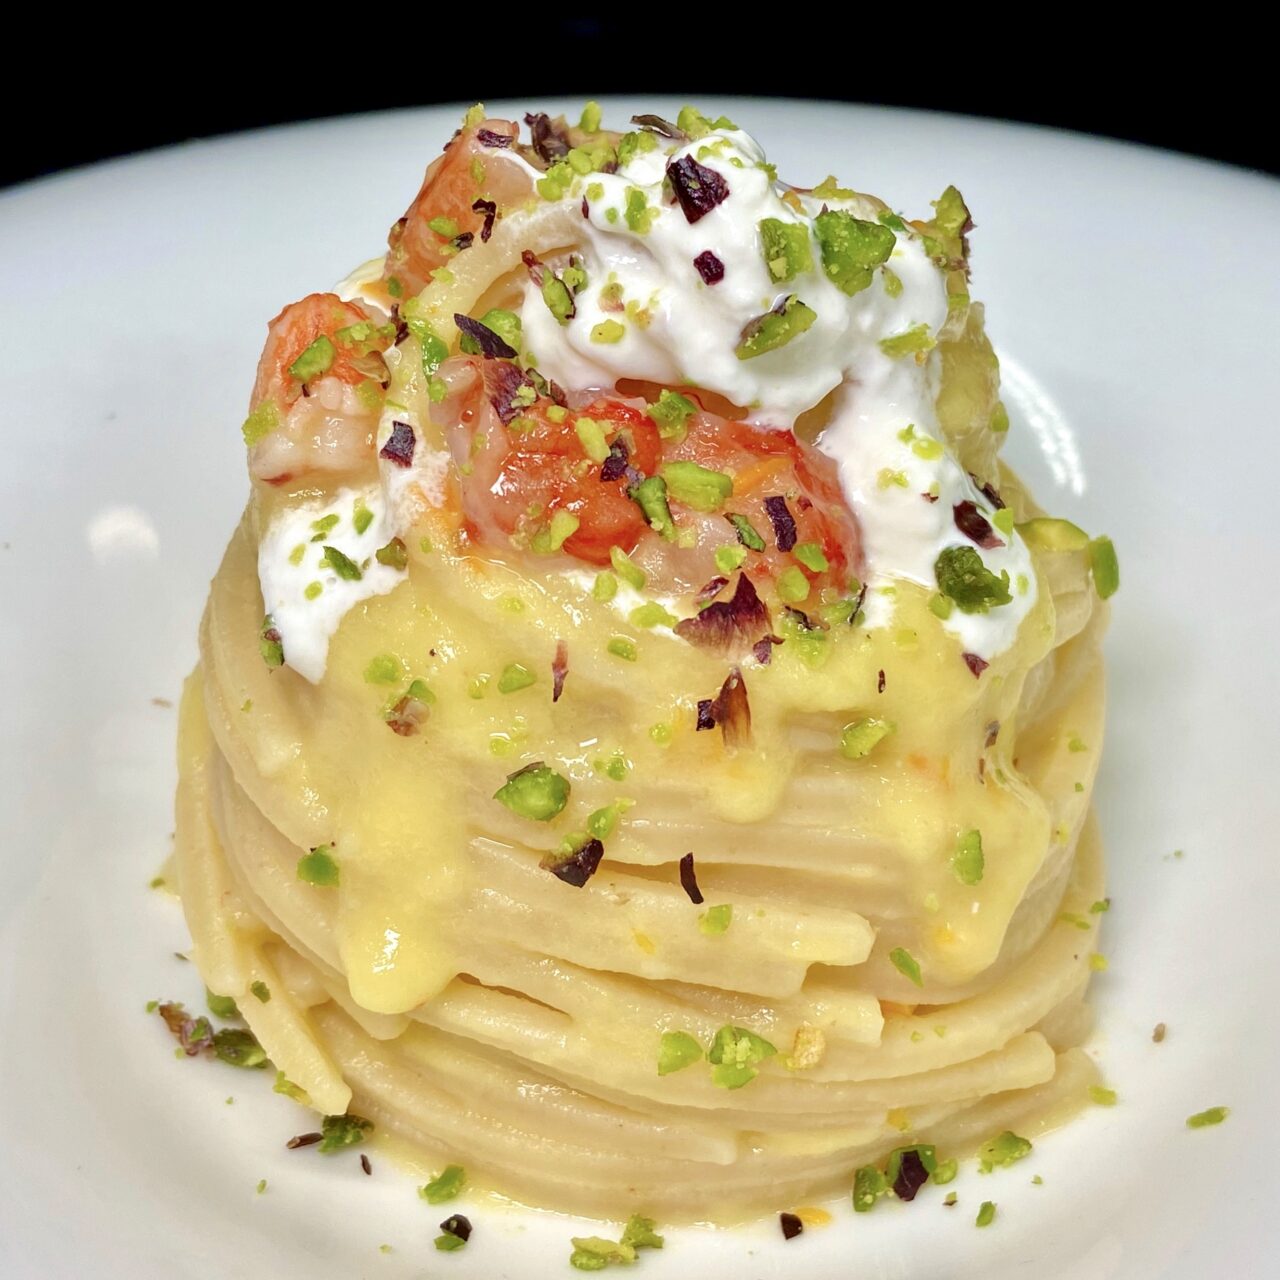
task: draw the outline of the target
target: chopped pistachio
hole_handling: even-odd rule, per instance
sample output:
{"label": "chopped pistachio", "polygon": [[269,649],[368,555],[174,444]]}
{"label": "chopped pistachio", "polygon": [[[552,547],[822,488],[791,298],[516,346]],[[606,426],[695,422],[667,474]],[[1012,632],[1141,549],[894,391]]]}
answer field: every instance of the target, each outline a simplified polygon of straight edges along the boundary
{"label": "chopped pistachio", "polygon": [[726,517],[735,529],[739,541],[746,549],[762,552],[767,548],[763,539],[746,516],[730,513]]}
{"label": "chopped pistachio", "polygon": [[889,1191],[889,1184],[883,1172],[875,1166],[867,1165],[858,1168],[855,1173],[852,1201],[855,1212],[864,1213],[871,1211],[875,1206],[876,1202]]}
{"label": "chopped pistachio", "polygon": [[554,818],[565,808],[570,792],[570,784],[568,780],[541,762],[535,762],[510,775],[493,797],[512,812],[527,819],[546,822]]}
{"label": "chopped pistachio", "polygon": [[456,221],[445,216],[437,216],[428,220],[427,225],[433,232],[447,240],[452,239],[458,235],[460,230]]}
{"label": "chopped pistachio", "polygon": [[566,326],[576,313],[576,306],[572,293],[564,280],[548,270],[544,275],[541,287],[541,295],[548,308],[561,326]]}
{"label": "chopped pistachio", "polygon": [[434,1246],[438,1251],[451,1252],[458,1251],[466,1247],[467,1241],[462,1236],[448,1232],[443,1232],[434,1238]]}
{"label": "chopped pistachio", "polygon": [[1090,541],[1088,534],[1073,522],[1060,518],[1038,517],[1017,525],[1017,529],[1029,546],[1045,550],[1058,552],[1083,550],[1089,547]]}
{"label": "chopped pistachio", "polygon": [[918,987],[924,987],[920,964],[905,948],[896,947],[889,954],[889,959],[896,969]]}
{"label": "chopped pistachio", "polygon": [[273,401],[267,400],[258,405],[243,422],[241,430],[245,445],[251,449],[280,427],[280,415],[278,407]]}
{"label": "chopped pistachio", "polygon": [[668,502],[666,480],[660,475],[651,475],[629,489],[628,494],[642,510],[649,525],[666,540],[674,540],[677,531]]}
{"label": "chopped pistachio", "polygon": [[659,626],[674,628],[678,620],[660,604],[656,602],[647,602],[633,609],[628,616],[628,621],[634,626],[647,629]]}
{"label": "chopped pistachio", "polygon": [[642,590],[646,582],[646,575],[620,547],[615,546],[610,549],[610,558],[613,569],[617,576],[637,590]]}
{"label": "chopped pistachio", "polygon": [[744,330],[736,351],[738,360],[747,360],[781,348],[808,330],[816,320],[816,313],[795,295],[790,295],[778,306],[751,321]]}
{"label": "chopped pistachio", "polygon": [[661,474],[671,497],[699,511],[710,513],[719,510],[733,493],[733,481],[730,475],[703,467],[693,461],[672,461],[662,465]]}
{"label": "chopped pistachio", "polygon": [[325,545],[320,565],[330,567],[338,577],[344,580],[357,581],[361,580],[363,575],[360,567],[342,552],[334,547]]}
{"label": "chopped pistachio", "polygon": [[829,568],[829,562],[820,544],[816,542],[804,542],[794,545],[791,554],[807,568],[816,573],[826,572]]}
{"label": "chopped pistachio", "polygon": [[450,1164],[432,1180],[418,1189],[419,1197],[431,1204],[441,1204],[455,1199],[462,1189],[466,1180],[465,1170],[462,1166]]}
{"label": "chopped pistachio", "polygon": [[594,133],[600,130],[602,118],[602,110],[598,102],[591,100],[586,103],[580,118],[579,127],[584,133]]}
{"label": "chopped pistachio", "polygon": [[230,1020],[239,1018],[240,1014],[235,1000],[231,997],[216,994],[206,987],[206,1000],[207,1006],[213,1015],[224,1020]]}
{"label": "chopped pistachio", "polygon": [[601,809],[592,812],[588,817],[587,826],[589,835],[602,841],[610,837],[615,829],[620,818],[634,805],[634,800],[620,799]]}
{"label": "chopped pistachio", "polygon": [[889,210],[880,210],[877,215],[877,220],[883,225],[896,231],[905,233],[907,229],[906,224],[901,216]]}
{"label": "chopped pistachio", "polygon": [[214,1032],[212,1039],[214,1052],[218,1059],[236,1067],[248,1069],[265,1068],[268,1054],[251,1031],[239,1028],[225,1028]]}
{"label": "chopped pistachio", "polygon": [[587,456],[594,462],[603,463],[609,455],[609,446],[606,440],[602,424],[592,418],[580,417],[575,421],[575,432]]}
{"label": "chopped pistachio", "polygon": [[658,400],[647,407],[647,413],[658,426],[660,436],[666,439],[682,440],[687,432],[687,421],[699,408],[693,401],[681,394],[667,389],[662,389]]}
{"label": "chopped pistachio", "polygon": [[637,661],[638,653],[635,643],[626,637],[616,636],[607,641],[606,650],[610,655],[632,662]]}
{"label": "chopped pistachio", "polygon": [[602,1238],[603,1237],[571,1237],[573,1249],[569,1261],[574,1269],[589,1271],[602,1270],[614,1264],[633,1265],[637,1257],[635,1248]]}
{"label": "chopped pistachio", "polygon": [[658,1075],[663,1076],[683,1069],[697,1061],[703,1056],[702,1047],[694,1037],[683,1031],[669,1031],[662,1034],[658,1056]]}
{"label": "chopped pistachio", "polygon": [[981,1205],[975,1220],[975,1225],[980,1228],[984,1228],[988,1226],[996,1219],[997,1207],[995,1203],[990,1201],[984,1201]]}
{"label": "chopped pistachio", "polygon": [[1095,901],[1090,907],[1090,913],[1095,914],[1099,914],[1104,913],[1110,910],[1111,902],[1110,898],[1105,898]]}
{"label": "chopped pistachio", "polygon": [[829,175],[812,190],[811,195],[815,198],[821,200],[829,200],[833,199],[846,200],[852,199],[857,195],[852,189],[840,187],[838,181],[834,175]]}
{"label": "chopped pistachio", "polygon": [[846,759],[855,760],[864,758],[887,736],[893,731],[894,726],[890,721],[877,717],[865,717],[859,720],[845,725],[842,731],[840,749],[842,754]]}
{"label": "chopped pistachio", "polygon": [[935,560],[935,572],[940,592],[954,601],[961,611],[970,614],[988,612],[990,608],[1009,604],[1012,599],[1007,570],[998,577],[988,569],[975,549],[967,546],[946,548]]}
{"label": "chopped pistachio", "polygon": [[1031,1141],[1007,1130],[981,1145],[978,1151],[981,1172],[988,1173],[997,1167],[1007,1167],[1028,1156],[1033,1149]]}
{"label": "chopped pistachio", "polygon": [[757,1065],[777,1052],[776,1048],[769,1042],[750,1030],[726,1024],[718,1030],[707,1053],[708,1061],[713,1065],[712,1082],[721,1088],[732,1089],[743,1087],[758,1075]]}
{"label": "chopped pistachio", "polygon": [[[407,549],[404,543],[400,538],[396,537],[375,552],[375,558],[378,563],[397,569],[405,569],[408,563]],[[422,550],[429,552],[429,545]]]}
{"label": "chopped pistachio", "polygon": [[881,224],[862,220],[845,211],[827,210],[819,213],[814,221],[814,231],[819,243],[824,273],[844,293],[851,296],[867,288],[872,282],[874,268],[885,262],[893,252],[896,242],[893,231]]}
{"label": "chopped pistachio", "polygon": [[733,911],[732,904],[720,904],[710,907],[699,915],[699,929],[705,936],[718,936],[726,933],[732,923]]}
{"label": "chopped pistachio", "polygon": [[652,1219],[637,1214],[631,1216],[625,1225],[621,1240],[623,1246],[638,1250],[644,1248],[660,1249],[664,1247],[664,1237],[656,1232],[656,1222]]}
{"label": "chopped pistachio", "polygon": [[374,657],[364,670],[364,682],[378,684],[398,684],[404,675],[403,665],[398,657],[392,654],[383,654]]}
{"label": "chopped pistachio", "polygon": [[612,319],[607,319],[592,327],[589,337],[591,342],[599,344],[610,345],[619,343],[625,335],[625,326],[621,323]]}
{"label": "chopped pistachio", "polygon": [[1190,1116],[1186,1119],[1186,1126],[1191,1129],[1196,1129],[1214,1126],[1222,1123],[1230,1113],[1230,1108],[1223,1106],[1216,1106]]}
{"label": "chopped pistachio", "polygon": [[646,194],[640,187],[628,187],[625,194],[624,219],[629,229],[638,234],[647,234],[651,228],[652,224],[658,213],[656,209],[649,206]]}
{"label": "chopped pistachio", "polygon": [[1006,538],[1012,535],[1014,528],[1014,518],[1012,510],[1008,508],[1002,508],[995,511],[991,516],[992,523]]}
{"label": "chopped pistachio", "polygon": [[945,1185],[955,1180],[958,1175],[959,1163],[957,1159],[953,1158],[945,1161],[938,1162],[932,1173],[932,1180],[937,1185]]}
{"label": "chopped pistachio", "polygon": [[305,1106],[311,1106],[311,1100],[306,1091],[288,1079],[283,1071],[277,1069],[275,1081],[273,1085],[273,1092],[281,1094],[290,1098]]}
{"label": "chopped pistachio", "polygon": [[266,983],[260,980],[254,980],[250,986],[250,990],[254,997],[262,1003],[268,1003],[271,999],[271,993],[270,989]]}
{"label": "chopped pistachio", "polygon": [[1097,1105],[1109,1107],[1117,1104],[1118,1098],[1116,1091],[1110,1088],[1094,1084],[1089,1086],[1088,1093],[1090,1100]]}
{"label": "chopped pistachio", "polygon": [[920,356],[932,350],[936,343],[928,325],[924,323],[920,323],[896,335],[881,339],[878,345],[885,355],[895,359],[910,355]]}
{"label": "chopped pistachio", "polygon": [[809,580],[802,570],[791,565],[780,573],[776,581],[776,587],[779,597],[787,603],[798,603],[807,599],[811,589]]}
{"label": "chopped pistachio", "polygon": [[310,540],[314,543],[322,543],[326,537],[340,522],[340,516],[335,513],[329,513],[310,523],[313,531],[313,536]]}
{"label": "chopped pistachio", "polygon": [[505,667],[498,680],[497,687],[499,692],[505,694],[513,693],[531,686],[536,683],[537,677],[529,668],[519,662],[512,662]]}
{"label": "chopped pistachio", "polygon": [[1091,540],[1088,547],[1094,585],[1099,597],[1105,600],[1118,590],[1120,583],[1120,570],[1114,545],[1109,537],[1100,536]]}
{"label": "chopped pistachio", "polygon": [[289,375],[299,382],[305,383],[326,373],[332,365],[336,352],[333,342],[328,336],[320,335],[311,342],[293,362],[289,368]]}
{"label": "chopped pistachio", "polygon": [[959,836],[951,860],[951,869],[958,880],[963,884],[971,886],[980,882],[983,877],[985,862],[980,830],[972,829]]}
{"label": "chopped pistachio", "polygon": [[893,299],[901,296],[904,287],[901,278],[891,269],[886,265],[881,268],[882,281],[886,294]]}
{"label": "chopped pistachio", "polygon": [[617,590],[617,579],[613,573],[606,570],[598,573],[594,580],[591,593],[594,599],[603,602],[607,602],[615,597]]}
{"label": "chopped pistachio", "polygon": [[332,856],[334,845],[324,844],[313,849],[307,854],[300,858],[297,864],[297,878],[307,883],[321,887],[338,887],[340,880],[339,865]]}
{"label": "chopped pistachio", "polygon": [[256,1193],[260,1195],[264,1193],[267,1189],[268,1184],[266,1179],[264,1178],[259,1180],[256,1186]]}
{"label": "chopped pistachio", "polygon": [[1089,966],[1092,971],[1097,972],[1103,972],[1107,970],[1109,966],[1106,955],[1095,952],[1090,954],[1089,959]]}
{"label": "chopped pistachio", "polygon": [[765,262],[771,278],[778,282],[790,281],[800,274],[812,270],[813,262],[808,229],[803,223],[788,223],[776,218],[765,218],[759,224],[759,230]]}
{"label": "chopped pistachio", "polygon": [[877,477],[877,487],[883,490],[894,486],[906,489],[910,484],[904,471],[886,467],[879,470]]}

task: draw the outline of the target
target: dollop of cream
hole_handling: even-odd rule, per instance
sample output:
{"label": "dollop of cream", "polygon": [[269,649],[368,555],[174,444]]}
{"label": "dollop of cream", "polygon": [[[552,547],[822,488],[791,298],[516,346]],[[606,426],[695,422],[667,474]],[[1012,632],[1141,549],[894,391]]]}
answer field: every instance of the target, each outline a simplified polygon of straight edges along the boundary
{"label": "dollop of cream", "polygon": [[[695,141],[640,152],[615,174],[587,174],[566,195],[585,209],[578,255],[588,280],[575,296],[576,315],[561,325],[530,282],[521,309],[525,348],[543,374],[570,388],[612,388],[623,378],[707,389],[748,410],[749,419],[763,429],[790,429],[799,416],[832,396],[829,417],[816,445],[835,462],[844,494],[859,522],[872,592],[905,580],[934,590],[936,557],[950,546],[972,547],[995,574],[1008,573],[1013,601],[981,615],[954,610],[942,622],[966,650],[988,660],[1011,645],[1038,592],[1030,552],[1017,534],[1000,535],[1003,546],[980,550],[956,528],[955,506],[968,500],[991,521],[995,511],[944,442],[935,408],[941,360],[935,349],[894,356],[880,344],[923,325],[932,339],[948,320],[946,282],[915,233],[899,223],[892,255],[867,288],[848,296],[825,275],[813,223],[825,206],[874,222],[878,208],[860,197],[819,199],[779,184],[756,141],[739,129],[720,128]],[[746,326],[793,294],[816,313],[812,327],[775,350],[744,360],[736,354]],[[687,157],[719,176],[729,194],[693,223],[663,189],[669,166]],[[771,278],[759,226],[766,218],[805,228],[813,265],[783,283]],[[709,252],[723,267],[723,277],[710,285],[694,262]],[[888,620],[891,612],[877,607],[872,616]]]}
{"label": "dollop of cream", "polygon": [[[273,518],[259,544],[258,570],[265,608],[281,636],[285,662],[307,680],[316,684],[324,675],[330,641],[346,612],[364,600],[390,592],[405,579],[405,571],[378,562],[376,552],[396,536],[400,521],[385,497],[382,485],[342,489],[328,502],[312,501],[284,508]],[[334,547],[355,566],[360,578],[342,576],[329,561],[325,548]]]}

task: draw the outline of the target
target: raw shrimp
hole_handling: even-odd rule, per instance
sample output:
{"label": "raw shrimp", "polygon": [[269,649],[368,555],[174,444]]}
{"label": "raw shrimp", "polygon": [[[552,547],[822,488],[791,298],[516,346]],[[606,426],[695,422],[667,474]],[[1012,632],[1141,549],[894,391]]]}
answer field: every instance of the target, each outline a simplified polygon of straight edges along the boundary
{"label": "raw shrimp", "polygon": [[269,324],[267,340],[259,363],[245,438],[251,443],[251,475],[278,485],[315,471],[338,472],[353,471],[372,457],[374,439],[387,373],[382,354],[394,336],[394,327],[371,313],[332,294],[311,294],[281,311]]}
{"label": "raw shrimp", "polygon": [[430,280],[432,271],[446,266],[462,245],[482,238],[502,211],[533,196],[536,171],[516,152],[517,124],[494,118],[460,130],[428,168],[417,196],[389,234],[385,273],[393,292],[407,297],[418,293]]}

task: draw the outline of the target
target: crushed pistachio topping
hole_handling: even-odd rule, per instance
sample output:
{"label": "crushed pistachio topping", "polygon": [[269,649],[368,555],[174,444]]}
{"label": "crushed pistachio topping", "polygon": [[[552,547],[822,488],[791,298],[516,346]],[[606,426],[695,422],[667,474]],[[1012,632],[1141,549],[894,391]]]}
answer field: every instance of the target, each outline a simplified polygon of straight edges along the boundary
{"label": "crushed pistachio topping", "polygon": [[1186,1119],[1186,1126],[1191,1129],[1197,1129],[1219,1125],[1230,1115],[1230,1108],[1223,1106],[1215,1106],[1190,1116]]}
{"label": "crushed pistachio topping", "polygon": [[635,643],[626,637],[615,636],[606,643],[606,651],[611,655],[627,661],[636,662],[638,658],[638,651]]}
{"label": "crushed pistachio topping", "polygon": [[785,602],[792,604],[800,603],[808,598],[811,588],[810,581],[801,569],[795,566],[789,566],[778,575],[775,585],[779,597]]}
{"label": "crushed pistachio topping", "polygon": [[978,1151],[981,1172],[988,1173],[997,1167],[1007,1167],[1028,1156],[1033,1148],[1030,1140],[1006,1130],[982,1145]]}
{"label": "crushed pistachio topping", "polygon": [[537,682],[536,674],[523,664],[514,661],[506,666],[499,677],[497,687],[500,693],[507,694],[513,693],[531,686]]}
{"label": "crushed pistachio topping", "polygon": [[251,1069],[264,1068],[267,1064],[267,1053],[250,1030],[239,1028],[224,1028],[213,1033],[212,1042],[215,1055],[221,1061],[240,1068]]}
{"label": "crushed pistachio topping", "polygon": [[673,461],[662,464],[661,475],[670,497],[701,512],[710,513],[720,510],[733,493],[733,478],[724,473],[709,469],[690,461]]}
{"label": "crushed pistachio topping", "polygon": [[357,581],[361,580],[363,576],[361,568],[336,547],[325,545],[320,565],[330,567],[338,577],[344,580]]}
{"label": "crushed pistachio topping", "polygon": [[581,417],[575,421],[575,432],[588,458],[597,463],[602,463],[608,458],[610,451],[602,424],[591,418]]}
{"label": "crushed pistachio topping", "polygon": [[268,614],[263,618],[259,633],[259,652],[266,666],[271,669],[282,667],[284,660],[283,643],[279,632],[275,626],[272,616]]}
{"label": "crushed pistachio topping", "polygon": [[988,569],[975,549],[967,546],[946,548],[936,559],[934,569],[940,592],[952,600],[961,611],[969,614],[986,613],[991,608],[1009,604],[1012,599],[1009,589],[1009,574],[1004,570],[999,577]]}
{"label": "crushed pistachio topping", "polygon": [[1088,534],[1072,522],[1061,518],[1049,517],[1038,517],[1015,526],[1029,546],[1044,550],[1058,552],[1086,550],[1090,542]]}
{"label": "crushed pistachio topping", "polygon": [[365,669],[364,677],[365,683],[384,684],[398,684],[403,674],[403,665],[395,655],[389,654],[374,656]]}
{"label": "crushed pistachio topping", "polygon": [[959,1160],[952,1158],[945,1161],[939,1161],[931,1172],[933,1182],[938,1185],[945,1185],[955,1180],[959,1171]]}
{"label": "crushed pistachio topping", "polygon": [[951,868],[957,879],[963,884],[971,886],[980,882],[983,877],[985,863],[980,830],[974,829],[959,835],[951,860]]}
{"label": "crushed pistachio topping", "polygon": [[996,1219],[997,1207],[995,1203],[990,1201],[984,1201],[981,1205],[975,1220],[975,1225],[980,1228],[984,1228],[988,1226]]}
{"label": "crushed pistachio topping", "polygon": [[852,1201],[855,1212],[864,1213],[871,1211],[875,1206],[878,1200],[888,1192],[890,1188],[884,1173],[877,1167],[870,1165],[858,1168],[855,1173]]}
{"label": "crushed pistachio topping", "polygon": [[881,224],[861,220],[844,211],[828,210],[818,214],[814,224],[814,231],[819,243],[824,274],[845,294],[851,296],[867,288],[872,282],[874,268],[887,261],[895,248],[896,240],[892,230]]}
{"label": "crushed pistachio topping", "polygon": [[602,110],[598,102],[591,100],[586,103],[580,118],[579,127],[584,133],[594,133],[600,130],[602,118]]}
{"label": "crushed pistachio topping", "polygon": [[771,278],[778,283],[792,280],[798,275],[813,270],[813,260],[807,227],[800,223],[788,223],[775,218],[766,218],[758,224],[764,258]]}
{"label": "crushed pistachio topping", "polygon": [[646,582],[646,575],[634,562],[629,555],[618,546],[610,548],[610,559],[612,567],[617,576],[637,591],[642,590]]}
{"label": "crushed pistachio topping", "polygon": [[312,849],[297,862],[297,878],[307,883],[321,887],[337,887],[340,882],[340,874],[339,865],[332,856],[334,845],[325,844]]}
{"label": "crushed pistachio topping", "polygon": [[255,409],[245,418],[241,429],[245,445],[251,449],[279,428],[280,423],[280,412],[274,401],[266,400]]}
{"label": "crushed pistachio topping", "polygon": [[305,1106],[311,1106],[311,1100],[306,1091],[296,1084],[288,1079],[283,1071],[277,1070],[272,1092],[284,1095]]}
{"label": "crushed pistachio topping", "polygon": [[589,336],[592,343],[611,345],[619,343],[625,335],[625,326],[621,323],[612,319],[607,319],[591,327]]}
{"label": "crushed pistachio topping", "polygon": [[676,536],[676,526],[669,507],[667,484],[662,475],[652,475],[628,489],[628,494],[640,508],[651,528],[666,540],[674,540]]}
{"label": "crushed pistachio topping", "polygon": [[570,784],[568,780],[541,762],[534,762],[511,774],[493,797],[518,816],[537,821],[549,821],[563,811],[570,795]]}
{"label": "crushed pistachio topping", "polygon": [[710,907],[699,915],[699,929],[705,936],[718,936],[726,933],[732,923],[733,909],[732,904],[720,904]]}
{"label": "crushed pistachio topping", "polygon": [[893,732],[894,725],[887,720],[877,717],[865,717],[844,726],[841,735],[840,752],[846,759],[855,760],[864,758],[886,737]]}
{"label": "crushed pistachio topping", "polygon": [[920,964],[905,948],[896,947],[889,954],[889,959],[896,969],[918,987],[924,987]]}
{"label": "crushed pistachio topping", "polygon": [[927,324],[920,323],[909,328],[901,333],[880,339],[878,345],[883,353],[893,359],[899,359],[912,354],[920,359],[936,346],[936,341]]}
{"label": "crushed pistachio topping", "polygon": [[462,1190],[466,1180],[465,1170],[462,1166],[451,1164],[432,1180],[417,1190],[420,1198],[433,1205],[447,1202],[456,1198]]}
{"label": "crushed pistachio topping", "polygon": [[797,543],[793,548],[791,554],[803,565],[815,573],[822,573],[829,570],[829,562],[820,545],[816,542]]}
{"label": "crushed pistachio topping", "polygon": [[703,1055],[702,1047],[694,1037],[683,1031],[669,1032],[662,1033],[659,1047],[657,1068],[659,1076],[664,1076],[686,1068],[701,1059]]}
{"label": "crushed pistachio topping", "polygon": [[331,338],[321,334],[308,345],[289,367],[289,375],[300,382],[305,383],[321,376],[329,370],[337,353]]}
{"label": "crushed pistachio topping", "polygon": [[707,1055],[708,1061],[713,1065],[712,1080],[717,1086],[729,1089],[741,1088],[756,1078],[758,1064],[777,1053],[776,1048],[765,1039],[745,1028],[725,1025],[717,1031]]}
{"label": "crushed pistachio topping", "polygon": [[679,620],[657,602],[647,602],[631,610],[628,620],[631,625],[641,628],[648,629],[659,626],[674,628]]}
{"label": "crushed pistachio topping", "polygon": [[217,994],[206,988],[206,1003],[209,1010],[214,1016],[224,1020],[234,1020],[241,1016],[235,1000],[231,997]]}
{"label": "crushed pistachio topping", "polygon": [[1107,1107],[1115,1106],[1118,1101],[1118,1095],[1115,1090],[1101,1085],[1093,1084],[1088,1087],[1088,1096],[1094,1104]]}
{"label": "crushed pistachio topping", "polygon": [[665,389],[660,392],[658,400],[647,407],[648,416],[657,424],[660,436],[665,439],[682,440],[687,431],[687,423],[689,418],[698,411],[698,406],[691,400],[677,392]]}
{"label": "crushed pistachio topping", "polygon": [[816,313],[795,295],[790,295],[771,310],[751,321],[744,330],[735,352],[739,360],[751,359],[783,347],[808,330],[816,320]]}
{"label": "crushed pistachio topping", "polygon": [[254,980],[250,986],[250,992],[256,999],[262,1003],[268,1003],[271,999],[271,992],[269,986],[264,982],[260,980]]}
{"label": "crushed pistachio topping", "polygon": [[729,513],[725,517],[733,527],[741,545],[750,550],[761,552],[765,551],[766,545],[763,538],[758,532],[747,517],[739,514]]}
{"label": "crushed pistachio topping", "polygon": [[1120,573],[1117,554],[1111,539],[1105,536],[1100,536],[1091,540],[1088,547],[1094,585],[1099,597],[1105,600],[1118,590],[1120,583]]}

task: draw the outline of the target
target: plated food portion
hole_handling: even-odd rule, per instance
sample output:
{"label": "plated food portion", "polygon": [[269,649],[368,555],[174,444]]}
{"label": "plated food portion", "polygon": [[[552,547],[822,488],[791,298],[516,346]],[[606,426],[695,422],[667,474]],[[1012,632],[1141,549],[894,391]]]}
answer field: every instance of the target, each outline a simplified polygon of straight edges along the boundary
{"label": "plated food portion", "polygon": [[472,110],[389,235],[388,251],[329,291],[289,304],[270,324],[245,426],[251,497],[214,581],[182,713],[177,863],[196,964],[211,991],[232,1002],[281,1089],[324,1114],[324,1139],[393,1134],[427,1165],[529,1203],[631,1222],[632,1240],[594,1242],[578,1265],[645,1247],[648,1219],[730,1221],[844,1192],[864,1211],[885,1193],[908,1199],[952,1160],[982,1147],[993,1159],[1090,1096],[1086,995],[1106,897],[1090,799],[1104,731],[1100,638],[1118,575],[1111,543],[1044,514],[997,458],[1009,426],[981,307],[969,294],[969,209],[953,187],[917,222],[829,177],[810,189],[783,183],[754,139],[727,118],[639,116],[620,134],[590,104],[576,125],[535,113],[519,125]]}

